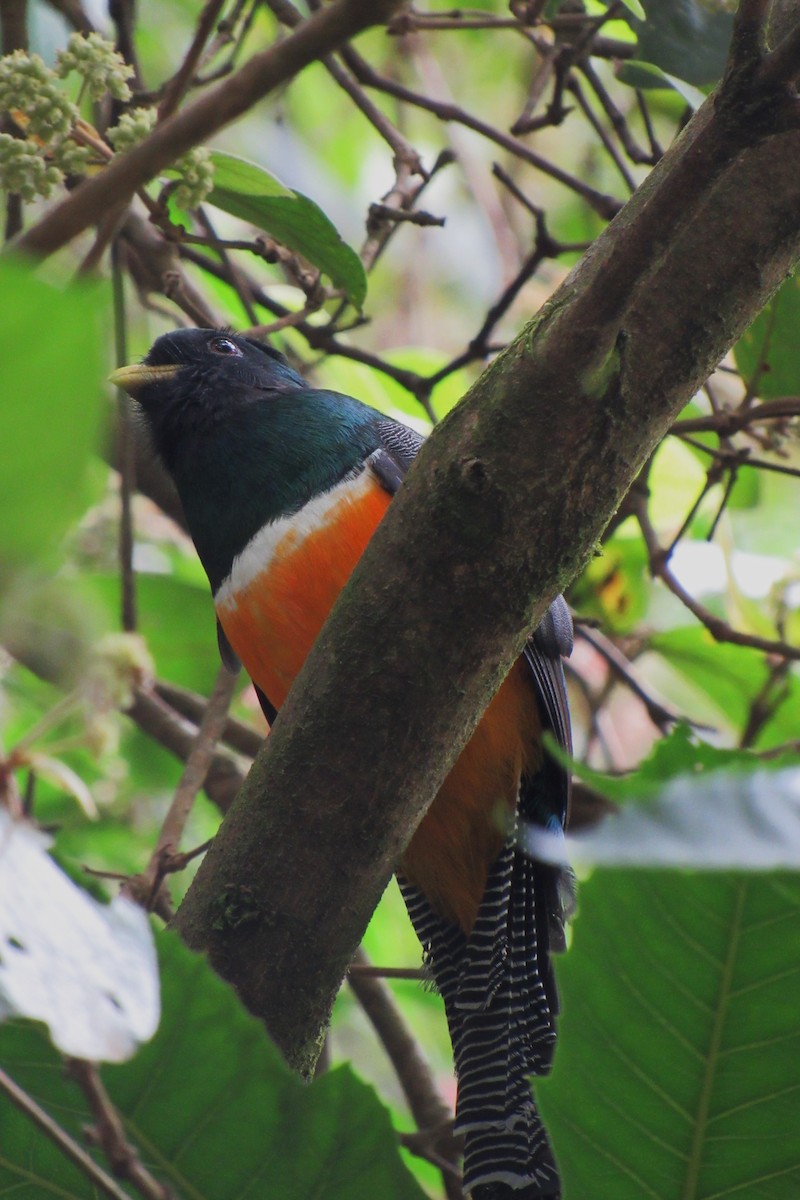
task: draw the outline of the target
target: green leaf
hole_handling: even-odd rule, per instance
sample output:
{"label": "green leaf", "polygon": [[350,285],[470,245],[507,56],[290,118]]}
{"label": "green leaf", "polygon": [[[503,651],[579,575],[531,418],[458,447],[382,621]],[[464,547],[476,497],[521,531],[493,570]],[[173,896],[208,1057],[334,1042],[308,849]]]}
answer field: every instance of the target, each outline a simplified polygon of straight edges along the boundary
{"label": "green leaf", "polygon": [[700,89],[680,78],[663,70],[655,64],[634,59],[625,62],[619,74],[621,81],[632,87],[645,89],[668,88],[678,93],[694,112],[704,103],[706,96]]}
{"label": "green leaf", "polygon": [[646,12],[639,0],[623,0],[624,5],[634,17],[642,21],[646,20]]}
{"label": "green leaf", "polygon": [[[170,933],[159,936],[163,983],[163,1018],[158,1034],[130,1063],[103,1070],[104,1082],[123,1119],[126,1133],[154,1174],[189,1200],[240,1200],[244,1195],[299,1200],[426,1200],[402,1162],[386,1111],[373,1094],[347,1067],[334,1069],[308,1088],[288,1070],[258,1021],[244,1011],[232,990]],[[0,1162],[0,1192],[13,1193],[15,1200],[40,1200],[49,1195],[87,1200],[97,1195],[91,1184],[18,1112],[5,1104]],[[82,1141],[81,1126],[90,1119],[78,1087],[65,1079],[57,1058],[37,1027],[21,1025],[0,1028],[0,1058],[9,1074],[38,1100],[75,1139]]]}
{"label": "green leaf", "polygon": [[800,277],[794,276],[787,280],[734,347],[734,357],[739,371],[760,397],[767,399],[796,395],[800,390],[800,358],[797,353],[797,330],[800,323]]}
{"label": "green leaf", "polygon": [[330,278],[335,286],[343,289],[354,306],[361,310],[366,295],[367,279],[361,260],[353,249],[343,241],[335,227],[315,202],[282,184],[277,178],[263,168],[244,159],[215,150],[210,153],[215,169],[214,188],[208,199],[210,203],[236,217],[247,221],[275,237],[281,244],[301,254]]}
{"label": "green leaf", "polygon": [[645,21],[632,20],[632,25],[638,33],[637,58],[658,67],[668,75],[697,86],[714,83],[721,77],[725,65],[733,24],[733,13],[725,6],[706,3],[701,0],[660,0],[648,6],[647,16]]}
{"label": "green leaf", "polygon": [[766,680],[767,668],[753,651],[743,647],[716,642],[706,629],[695,626],[687,626],[651,636],[650,649],[662,656],[673,669],[679,672],[703,693],[705,700],[736,728],[742,728],[749,715],[751,703]]}
{"label": "green leaf", "polygon": [[0,360],[3,364],[3,394],[0,409],[0,501],[0,561],[5,576],[15,568],[48,558],[69,526],[80,514],[88,497],[87,474],[91,451],[98,440],[109,334],[102,317],[108,306],[108,294],[96,285],[60,289],[36,277],[29,265],[5,258],[0,264],[0,292],[6,299],[0,338]]}
{"label": "green leaf", "polygon": [[537,1092],[564,1176],[563,1200],[684,1200],[729,1196],[792,1200],[800,1193],[800,1088],[796,1079],[800,1040],[797,1001],[797,947],[800,942],[800,880],[797,875],[748,876],[664,871],[599,870],[582,886],[572,948],[557,966],[563,1013],[553,1076],[537,1083]]}
{"label": "green leaf", "polygon": [[[566,853],[576,866],[675,867],[682,869],[755,871],[800,870],[800,813],[796,799],[800,790],[800,768],[795,757],[793,764],[782,769],[758,767],[757,762],[735,762],[726,770],[700,770],[665,783],[656,797],[645,804],[627,804],[597,825],[567,838]],[[536,855],[542,833],[530,829],[525,832],[532,854]],[[559,858],[564,857],[560,847],[555,848]]]}
{"label": "green leaf", "polygon": [[[694,736],[687,725],[679,724],[665,737],[656,742],[651,752],[636,770],[619,776],[611,776],[576,761],[571,762],[573,772],[598,792],[617,803],[649,801],[662,793],[667,783],[681,776],[724,770],[755,770],[762,762],[749,751],[716,748]],[[550,739],[551,752],[564,762],[570,762],[567,755]]]}
{"label": "green leaf", "polygon": [[[737,731],[744,730],[757,696],[769,714],[760,729],[754,747],[763,749],[795,740],[800,722],[800,677],[791,673],[766,696],[761,693],[768,678],[768,666],[749,648],[715,642],[707,630],[693,625],[651,636],[649,646],[676,672],[701,694],[706,713],[712,721],[723,720]],[[685,699],[685,707],[693,716],[693,698],[691,693]]]}

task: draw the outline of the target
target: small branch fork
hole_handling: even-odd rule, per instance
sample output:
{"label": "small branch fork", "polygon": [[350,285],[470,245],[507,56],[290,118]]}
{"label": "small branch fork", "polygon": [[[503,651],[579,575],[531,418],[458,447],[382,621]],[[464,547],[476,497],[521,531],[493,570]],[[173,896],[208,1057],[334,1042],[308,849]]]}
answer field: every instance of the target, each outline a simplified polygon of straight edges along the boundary
{"label": "small branch fork", "polygon": [[0,1090],[14,1106],[26,1116],[40,1131],[54,1143],[65,1157],[81,1170],[101,1194],[113,1200],[130,1200],[130,1196],[117,1183],[47,1112],[0,1067]]}
{"label": "small branch fork", "polygon": [[162,887],[166,874],[185,868],[189,860],[201,851],[192,851],[188,858],[179,852],[180,840],[198,793],[202,787],[214,759],[215,748],[226,726],[228,711],[237,679],[224,666],[220,666],[214,688],[188,755],[185,767],[163,825],[149,864],[143,873],[130,879],[123,890],[146,909],[156,911],[168,922],[173,914],[169,898]]}
{"label": "small branch fork", "polygon": [[385,984],[375,975],[364,950],[358,950],[348,976],[349,984],[373,1026],[391,1061],[419,1132],[403,1139],[405,1145],[415,1153],[431,1162],[441,1170],[444,1189],[448,1200],[462,1200],[461,1176],[457,1166],[461,1150],[452,1134],[452,1113],[438,1094],[430,1068],[419,1045],[407,1027]]}
{"label": "small branch fork", "polygon": [[135,1149],[127,1139],[123,1123],[103,1084],[96,1064],[73,1058],[66,1061],[67,1074],[76,1082],[86,1098],[95,1123],[83,1130],[88,1141],[102,1148],[116,1178],[130,1182],[144,1200],[177,1200],[174,1190],[156,1179],[144,1165]]}

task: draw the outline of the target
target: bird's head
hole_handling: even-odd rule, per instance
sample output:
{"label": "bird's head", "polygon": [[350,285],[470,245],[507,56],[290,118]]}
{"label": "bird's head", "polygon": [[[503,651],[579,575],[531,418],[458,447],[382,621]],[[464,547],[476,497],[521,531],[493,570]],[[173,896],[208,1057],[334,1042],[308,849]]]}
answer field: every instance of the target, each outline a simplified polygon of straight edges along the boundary
{"label": "bird's head", "polygon": [[178,448],[214,431],[234,418],[237,411],[277,394],[304,389],[308,386],[279,352],[259,341],[219,329],[182,329],[159,337],[141,363],[119,368],[110,376],[110,381],[124,390],[137,401],[146,419],[157,451],[171,470]]}

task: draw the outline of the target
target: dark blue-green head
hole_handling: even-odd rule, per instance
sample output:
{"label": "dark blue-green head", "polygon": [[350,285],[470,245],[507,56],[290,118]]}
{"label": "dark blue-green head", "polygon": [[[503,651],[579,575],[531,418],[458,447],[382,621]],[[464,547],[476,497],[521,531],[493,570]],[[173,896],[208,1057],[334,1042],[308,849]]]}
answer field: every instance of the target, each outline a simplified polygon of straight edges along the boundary
{"label": "dark blue-green head", "polygon": [[214,588],[225,577],[233,558],[266,522],[300,509],[313,496],[328,489],[360,465],[379,446],[381,415],[354,398],[310,387],[278,351],[260,342],[224,330],[186,329],[159,337],[141,364],[120,368],[110,379],[137,400],[155,448],[177,486],[195,544]]}
{"label": "dark blue-green head", "polygon": [[209,437],[219,436],[226,427],[242,419],[245,410],[264,401],[266,397],[306,389],[306,383],[279,352],[261,342],[215,329],[185,329],[166,334],[158,338],[141,364],[120,368],[111,379],[135,398],[145,416],[155,448],[169,470],[173,471],[190,446]]}

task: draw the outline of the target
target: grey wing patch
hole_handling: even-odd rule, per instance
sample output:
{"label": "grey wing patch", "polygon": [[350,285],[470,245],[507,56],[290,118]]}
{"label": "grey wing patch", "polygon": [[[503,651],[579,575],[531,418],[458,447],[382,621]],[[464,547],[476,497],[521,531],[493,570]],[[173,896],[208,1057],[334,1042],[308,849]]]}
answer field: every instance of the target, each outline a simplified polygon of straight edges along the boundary
{"label": "grey wing patch", "polygon": [[371,454],[367,460],[367,465],[390,496],[394,496],[403,482],[405,472],[386,450],[380,448]]}
{"label": "grey wing patch", "polygon": [[231,674],[238,674],[241,668],[241,663],[230,643],[218,618],[217,620],[217,636],[219,651],[223,664]]}
{"label": "grey wing patch", "polygon": [[573,647],[573,626],[569,608],[563,596],[559,595],[552,603],[533,635],[533,640],[537,648],[550,657],[570,657]]}
{"label": "grey wing patch", "polygon": [[387,418],[382,418],[376,422],[376,428],[381,445],[367,458],[367,464],[386,491],[393,497],[400,488],[407,471],[423,442],[423,437],[404,425]]}
{"label": "grey wing patch", "polygon": [[382,446],[397,463],[404,473],[407,471],[420,449],[425,439],[422,435],[402,424],[386,417],[377,421],[377,430]]}

